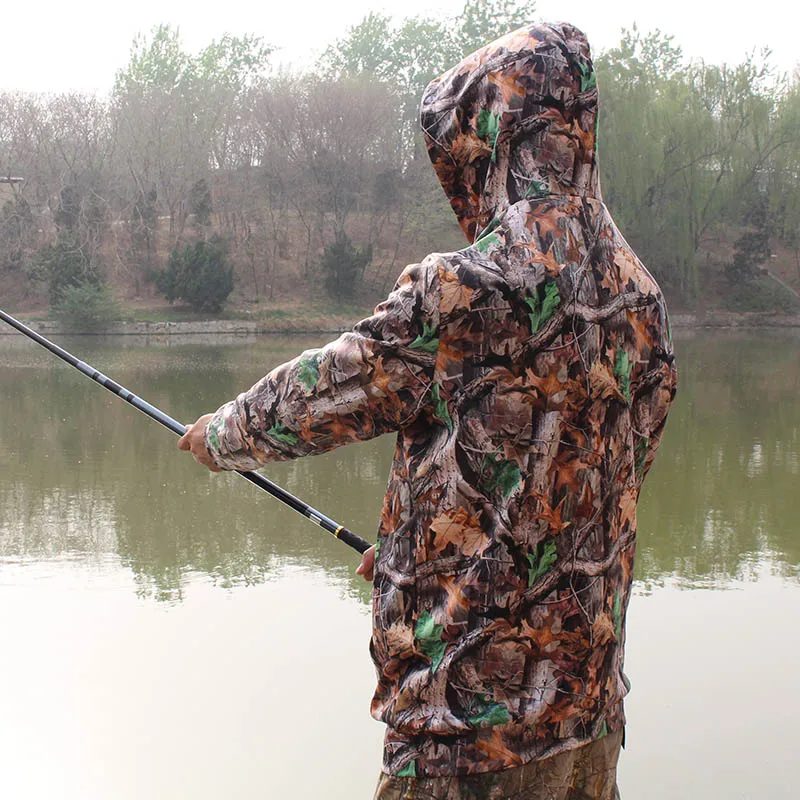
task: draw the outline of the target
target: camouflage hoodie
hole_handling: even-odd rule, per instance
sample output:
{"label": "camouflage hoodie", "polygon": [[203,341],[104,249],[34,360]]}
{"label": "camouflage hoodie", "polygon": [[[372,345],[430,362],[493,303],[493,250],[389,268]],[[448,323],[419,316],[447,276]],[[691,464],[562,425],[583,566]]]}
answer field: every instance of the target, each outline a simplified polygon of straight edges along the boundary
{"label": "camouflage hoodie", "polygon": [[456,253],[434,254],[404,270],[389,298],[351,332],[274,370],[248,391],[221,408],[206,429],[207,446],[219,467],[249,469],[398,430],[398,438],[378,534],[371,649],[379,678],[371,713],[387,725],[383,769],[393,775],[448,776],[506,769],[579,746],[623,725],[625,615],[631,590],[638,492],[657,449],[676,384],[665,306],[659,288],[618,231],[601,199],[596,156],[597,87],[586,37],[571,25],[540,25],[521,28],[474,53],[428,86],[422,101],[422,124],[433,165],[471,245]]}

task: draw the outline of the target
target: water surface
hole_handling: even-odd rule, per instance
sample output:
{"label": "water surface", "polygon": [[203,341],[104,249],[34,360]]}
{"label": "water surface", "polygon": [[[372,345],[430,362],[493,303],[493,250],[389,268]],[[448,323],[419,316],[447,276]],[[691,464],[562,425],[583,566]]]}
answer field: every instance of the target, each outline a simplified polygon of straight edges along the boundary
{"label": "water surface", "polygon": [[[370,799],[378,768],[382,730],[367,714],[375,677],[367,653],[369,588],[353,575],[357,554],[234,475],[210,475],[174,449],[176,437],[20,336],[0,336],[0,622],[4,645],[0,668],[0,795],[17,799],[194,798]],[[681,390],[641,502],[636,587],[629,614],[627,671],[634,685],[628,701],[628,745],[619,769],[623,798],[795,798],[794,723],[800,711],[795,637],[800,543],[795,523],[800,507],[800,339],[794,334],[699,334],[677,338]],[[190,421],[246,388],[269,368],[326,337],[205,340],[74,337],[62,343],[85,360],[177,418]],[[367,538],[373,537],[394,443],[387,438],[269,469],[269,477]]]}

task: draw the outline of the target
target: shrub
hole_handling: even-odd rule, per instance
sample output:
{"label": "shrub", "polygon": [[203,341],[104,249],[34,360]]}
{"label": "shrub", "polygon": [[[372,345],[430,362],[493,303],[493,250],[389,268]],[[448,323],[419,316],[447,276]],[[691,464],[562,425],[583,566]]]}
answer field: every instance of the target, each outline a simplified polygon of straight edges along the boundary
{"label": "shrub", "polygon": [[156,271],[153,276],[158,288],[171,303],[179,299],[200,312],[219,312],[233,289],[233,267],[227,256],[226,242],[216,235],[207,241],[201,239],[187,245],[181,250],[176,248],[171,251],[167,269]]}
{"label": "shrub", "polygon": [[103,329],[120,317],[120,309],[106,285],[85,282],[65,287],[62,292],[60,301],[54,308],[56,316],[71,330],[85,332]]}
{"label": "shrub", "polygon": [[738,287],[736,293],[728,296],[724,302],[724,306],[727,310],[737,312],[759,312],[778,311],[786,313],[797,313],[799,304],[797,299],[789,290],[767,278],[759,278],[746,281]]}
{"label": "shrub", "polygon": [[87,284],[100,286],[101,282],[97,268],[91,261],[84,247],[82,247],[74,233],[67,231],[60,231],[56,242],[39,250],[37,258],[37,265],[43,273],[45,278],[49,283],[49,301],[52,308],[58,307],[62,302],[65,290]]}
{"label": "shrub", "polygon": [[322,266],[325,276],[325,285],[328,292],[339,300],[352,298],[365,268],[372,258],[372,246],[362,249],[355,247],[349,237],[344,234],[339,234],[333,244],[325,248],[322,258]]}

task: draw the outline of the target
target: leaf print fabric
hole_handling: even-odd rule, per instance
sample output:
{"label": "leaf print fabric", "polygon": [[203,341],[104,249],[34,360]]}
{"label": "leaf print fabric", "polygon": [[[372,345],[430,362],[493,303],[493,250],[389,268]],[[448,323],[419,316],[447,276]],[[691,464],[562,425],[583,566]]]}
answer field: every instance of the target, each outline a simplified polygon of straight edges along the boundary
{"label": "leaf print fabric", "polygon": [[595,147],[597,88],[586,38],[573,26],[541,24],[516,30],[466,58],[427,87],[420,117],[432,163],[470,244],[460,252],[432,255],[404,271],[389,298],[351,332],[280,367],[216,413],[205,433],[208,450],[220,468],[252,469],[397,430],[396,448],[378,532],[371,651],[379,676],[371,713],[387,725],[383,771],[420,779],[506,770],[575,749],[623,726],[625,616],[631,589],[638,491],[655,457],[677,382],[661,290],[619,233],[601,198]]}

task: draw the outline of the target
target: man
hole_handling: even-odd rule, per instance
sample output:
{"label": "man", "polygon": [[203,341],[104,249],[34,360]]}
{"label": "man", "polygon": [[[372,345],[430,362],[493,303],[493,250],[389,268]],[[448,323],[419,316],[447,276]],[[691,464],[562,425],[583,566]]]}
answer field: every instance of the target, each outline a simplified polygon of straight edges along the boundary
{"label": "man", "polygon": [[[179,445],[212,469],[252,469],[396,430],[399,434],[375,550],[372,653],[379,676],[371,713],[387,725],[383,769],[376,798],[610,798],[616,796],[615,771],[624,722],[622,703],[628,685],[622,671],[625,615],[631,589],[638,494],[659,443],[676,384],[666,313],[660,289],[619,233],[601,199],[596,152],[597,88],[586,37],[573,26],[544,24],[521,28],[474,53],[429,85],[422,99],[421,118],[429,156],[471,246],[455,253],[433,255],[403,271],[391,296],[351,332],[274,370],[246,393],[195,423]],[[359,569],[371,573],[370,554]]]}

